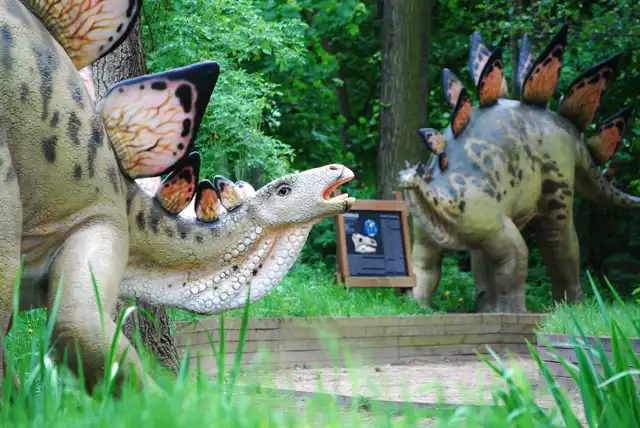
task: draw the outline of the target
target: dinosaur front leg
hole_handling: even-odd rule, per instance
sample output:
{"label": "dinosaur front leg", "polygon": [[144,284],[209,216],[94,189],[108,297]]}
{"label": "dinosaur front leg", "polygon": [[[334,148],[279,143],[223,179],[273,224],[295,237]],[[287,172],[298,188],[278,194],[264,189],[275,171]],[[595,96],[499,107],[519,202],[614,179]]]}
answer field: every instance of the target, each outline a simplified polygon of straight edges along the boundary
{"label": "dinosaur front leg", "polygon": [[431,304],[432,295],[438,286],[441,276],[441,266],[444,254],[443,250],[435,245],[428,239],[426,234],[417,221],[414,219],[413,225],[414,241],[412,248],[412,255],[414,271],[416,278],[416,285],[412,291],[412,297],[418,301],[421,305],[427,306]]}
{"label": "dinosaur front leg", "polygon": [[[55,324],[56,356],[60,361],[67,347],[69,368],[77,372],[79,357],[76,353],[75,345],[77,341],[80,352],[87,390],[91,392],[96,384],[104,375],[105,359],[116,330],[116,324],[110,319],[115,310],[118,288],[127,264],[128,254],[128,237],[126,224],[116,226],[103,221],[74,232],[67,240],[55,259],[50,272],[50,290],[48,298],[48,308],[52,307],[60,279],[63,278],[59,310]],[[127,373],[132,365],[136,372],[137,379],[141,379],[141,363],[139,357],[124,335],[121,333],[117,347],[117,362],[124,351],[128,348],[125,364],[120,373]],[[91,271],[93,272],[97,285],[104,322],[104,331],[102,327],[96,295],[92,284]]]}
{"label": "dinosaur front leg", "polygon": [[471,251],[471,264],[476,290],[476,312],[480,313],[487,312],[493,312],[496,308],[496,291],[493,282],[493,268],[491,263],[486,257],[482,251],[478,250]]}
{"label": "dinosaur front leg", "polygon": [[528,249],[524,240],[517,227],[509,217],[503,217],[502,228],[491,233],[483,243],[481,248],[493,268],[493,283],[495,287],[496,301],[495,311],[500,312],[526,312],[525,297],[525,287],[528,270]]}
{"label": "dinosaur front leg", "polygon": [[12,164],[7,142],[6,130],[0,127],[0,268],[0,362],[2,366],[0,372],[0,392],[1,392],[6,369],[4,350],[4,338],[10,328],[10,324],[12,313],[13,290],[20,263],[22,224],[22,206],[17,178]]}
{"label": "dinosaur front leg", "polygon": [[579,242],[571,213],[559,219],[555,212],[553,218],[548,217],[541,220],[536,229],[539,244],[548,275],[552,284],[552,296],[554,301],[566,300],[570,302],[583,302],[583,295],[579,270]]}

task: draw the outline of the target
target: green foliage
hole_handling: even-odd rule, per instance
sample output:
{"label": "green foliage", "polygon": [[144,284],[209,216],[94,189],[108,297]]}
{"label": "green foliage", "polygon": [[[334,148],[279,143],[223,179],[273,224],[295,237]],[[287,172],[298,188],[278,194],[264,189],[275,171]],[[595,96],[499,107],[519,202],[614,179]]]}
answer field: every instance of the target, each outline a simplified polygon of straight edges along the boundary
{"label": "green foliage", "polygon": [[[569,305],[565,303],[558,303],[549,314],[542,317],[540,325],[540,331],[545,333],[556,334],[568,334],[574,326],[573,320],[578,321],[585,334],[589,336],[600,336],[607,335],[610,331],[609,321],[603,318],[600,306],[596,298],[592,298],[585,301],[583,305]],[[626,315],[628,310],[635,320],[640,319],[640,304],[626,303],[624,307],[616,304],[607,304],[607,311],[612,317],[618,320],[619,327],[628,337],[637,337],[636,327],[634,323],[630,323]]]}

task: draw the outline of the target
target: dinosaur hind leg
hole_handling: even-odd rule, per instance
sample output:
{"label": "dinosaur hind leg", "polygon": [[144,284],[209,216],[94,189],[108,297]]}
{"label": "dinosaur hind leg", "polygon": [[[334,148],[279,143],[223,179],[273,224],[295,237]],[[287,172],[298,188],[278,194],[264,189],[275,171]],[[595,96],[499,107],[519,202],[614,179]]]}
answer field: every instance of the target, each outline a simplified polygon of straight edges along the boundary
{"label": "dinosaur hind leg", "polygon": [[492,265],[492,276],[496,300],[495,311],[500,312],[526,312],[525,297],[525,288],[528,269],[528,249],[524,240],[517,227],[509,217],[503,217],[502,228],[491,232],[488,238],[482,243],[481,247],[486,259]]}
{"label": "dinosaur hind leg", "polygon": [[432,295],[438,286],[441,276],[441,266],[444,254],[444,251],[428,240],[425,233],[415,218],[413,222],[414,242],[412,249],[412,253],[413,267],[416,278],[416,285],[411,291],[411,296],[415,299],[422,305],[427,306],[431,304]]}
{"label": "dinosaur hind leg", "polygon": [[[116,325],[111,317],[115,310],[118,288],[127,264],[128,254],[128,238],[126,234],[126,226],[118,228],[108,223],[97,223],[74,232],[67,240],[53,262],[49,277],[49,285],[48,308],[52,306],[62,277],[62,287],[60,304],[54,328],[54,339],[56,343],[56,356],[59,362],[67,349],[69,369],[77,372],[80,358],[85,376],[85,386],[90,393],[105,374],[105,358],[116,331]],[[141,361],[125,336],[121,333],[117,346],[117,362],[126,348],[127,354],[120,374],[128,373],[133,365],[137,379],[141,380]],[[96,296],[92,284],[91,271],[97,284],[104,324],[103,331]],[[76,342],[80,351],[80,355],[76,355]],[[120,376],[119,383],[124,379]]]}
{"label": "dinosaur hind leg", "polygon": [[496,308],[496,293],[495,286],[493,282],[493,266],[482,251],[478,250],[471,251],[471,266],[473,274],[476,291],[476,312],[480,313],[487,312],[493,312]]}
{"label": "dinosaur hind leg", "polygon": [[552,296],[554,301],[566,300],[570,302],[583,301],[582,287],[580,282],[579,253],[579,243],[572,216],[570,212],[564,217],[547,217],[542,219],[537,226],[536,233],[548,276],[552,284]]}
{"label": "dinosaur hind leg", "polygon": [[4,352],[4,338],[10,329],[12,310],[13,290],[20,263],[22,224],[22,206],[17,178],[12,164],[7,142],[6,131],[0,127],[0,362],[2,366],[0,372],[0,392],[6,372],[6,366]]}

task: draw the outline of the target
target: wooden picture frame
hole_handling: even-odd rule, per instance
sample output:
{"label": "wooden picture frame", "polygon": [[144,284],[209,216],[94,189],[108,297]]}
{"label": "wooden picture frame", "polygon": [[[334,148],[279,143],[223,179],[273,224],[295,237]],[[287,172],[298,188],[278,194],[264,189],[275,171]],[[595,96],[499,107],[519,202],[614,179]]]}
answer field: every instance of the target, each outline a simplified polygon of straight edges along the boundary
{"label": "wooden picture frame", "polygon": [[[411,244],[408,221],[408,207],[400,192],[396,192],[396,200],[357,200],[349,213],[335,216],[337,257],[336,266],[336,276],[338,283],[342,283],[347,287],[389,287],[401,289],[415,287],[416,281],[411,259]],[[384,215],[384,213],[392,213],[396,214],[400,223],[400,236],[394,239],[400,238],[402,243],[400,247],[404,264],[404,270],[402,275],[395,274],[390,276],[380,275],[352,275],[349,263],[348,241],[345,220],[345,216],[363,212],[370,212],[374,215]],[[351,257],[352,261],[368,257],[364,255],[361,256],[352,252]]]}

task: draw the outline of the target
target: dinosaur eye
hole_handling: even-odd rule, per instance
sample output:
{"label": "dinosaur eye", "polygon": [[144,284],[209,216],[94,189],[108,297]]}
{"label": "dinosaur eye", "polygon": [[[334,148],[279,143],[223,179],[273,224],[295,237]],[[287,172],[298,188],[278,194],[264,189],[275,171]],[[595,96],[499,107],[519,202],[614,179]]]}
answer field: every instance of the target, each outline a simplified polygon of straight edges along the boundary
{"label": "dinosaur eye", "polygon": [[278,196],[287,196],[291,191],[291,187],[287,184],[283,184],[279,186],[276,192]]}

